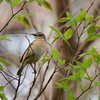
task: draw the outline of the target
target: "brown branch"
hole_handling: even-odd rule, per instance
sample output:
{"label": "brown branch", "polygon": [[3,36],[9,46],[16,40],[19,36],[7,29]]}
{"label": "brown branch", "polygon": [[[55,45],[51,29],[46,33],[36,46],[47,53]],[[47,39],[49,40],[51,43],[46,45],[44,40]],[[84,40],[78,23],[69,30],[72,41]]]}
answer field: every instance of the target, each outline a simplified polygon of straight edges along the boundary
{"label": "brown branch", "polygon": [[18,85],[16,89],[15,90],[15,95],[13,99],[14,100],[16,99],[18,90],[20,86],[21,75],[20,73],[18,81]]}
{"label": "brown branch", "polygon": [[49,79],[44,87],[40,92],[34,99],[35,100],[37,100],[39,98],[46,88],[53,77],[56,71],[56,67]]}
{"label": "brown branch", "polygon": [[25,5],[27,2],[25,0],[22,6],[16,13],[12,15],[10,19],[8,21],[0,31],[0,33],[8,26],[10,22],[13,18],[13,17],[19,13],[19,12],[23,10]]}
{"label": "brown branch", "polygon": [[2,75],[8,82],[11,86],[15,89],[15,88],[11,83],[5,76],[1,71],[0,72]]}

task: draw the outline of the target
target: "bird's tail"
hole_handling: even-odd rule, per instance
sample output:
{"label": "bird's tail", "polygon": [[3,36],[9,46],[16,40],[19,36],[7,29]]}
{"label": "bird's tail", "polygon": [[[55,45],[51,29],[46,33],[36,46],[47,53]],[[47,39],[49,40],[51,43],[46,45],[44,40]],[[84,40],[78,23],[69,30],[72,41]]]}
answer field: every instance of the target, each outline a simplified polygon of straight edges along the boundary
{"label": "bird's tail", "polygon": [[17,75],[20,76],[23,69],[23,66],[20,66],[22,67],[18,70]]}

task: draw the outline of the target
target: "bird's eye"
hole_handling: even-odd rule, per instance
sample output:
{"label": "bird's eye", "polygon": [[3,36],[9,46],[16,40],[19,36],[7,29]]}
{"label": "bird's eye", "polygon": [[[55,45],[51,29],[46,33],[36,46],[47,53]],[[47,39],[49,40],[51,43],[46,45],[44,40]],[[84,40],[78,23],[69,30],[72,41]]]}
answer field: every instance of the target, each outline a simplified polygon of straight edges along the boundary
{"label": "bird's eye", "polygon": [[38,36],[43,36],[41,34]]}

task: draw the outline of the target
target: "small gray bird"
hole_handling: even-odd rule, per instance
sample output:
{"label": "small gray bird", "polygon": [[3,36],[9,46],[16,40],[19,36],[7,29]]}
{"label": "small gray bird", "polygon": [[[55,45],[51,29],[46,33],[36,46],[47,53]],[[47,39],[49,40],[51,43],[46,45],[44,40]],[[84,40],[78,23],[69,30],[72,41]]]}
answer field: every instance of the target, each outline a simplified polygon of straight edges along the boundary
{"label": "small gray bird", "polygon": [[45,35],[41,32],[37,32],[36,34],[31,34],[35,36],[35,40],[30,44],[24,53],[21,58],[20,63],[22,63],[21,67],[20,68],[17,73],[17,75],[21,75],[21,73],[24,68],[27,64],[32,64],[32,63],[36,64],[36,63],[41,57],[45,52],[46,44],[46,39]]}

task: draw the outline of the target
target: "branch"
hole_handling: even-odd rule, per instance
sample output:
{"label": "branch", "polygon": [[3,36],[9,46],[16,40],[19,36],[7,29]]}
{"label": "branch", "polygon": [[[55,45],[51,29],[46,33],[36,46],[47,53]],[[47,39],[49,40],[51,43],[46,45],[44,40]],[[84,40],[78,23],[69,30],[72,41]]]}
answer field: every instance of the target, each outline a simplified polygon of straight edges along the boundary
{"label": "branch", "polygon": [[80,94],[76,99],[77,100],[86,92],[90,89],[91,89],[91,86],[94,81],[100,74],[100,72],[93,78],[95,79],[91,80],[89,87]]}
{"label": "branch", "polygon": [[8,26],[10,22],[13,18],[13,17],[19,13],[19,12],[23,10],[25,5],[27,2],[25,0],[22,6],[16,13],[12,15],[10,19],[8,21],[0,31],[0,33]]}

